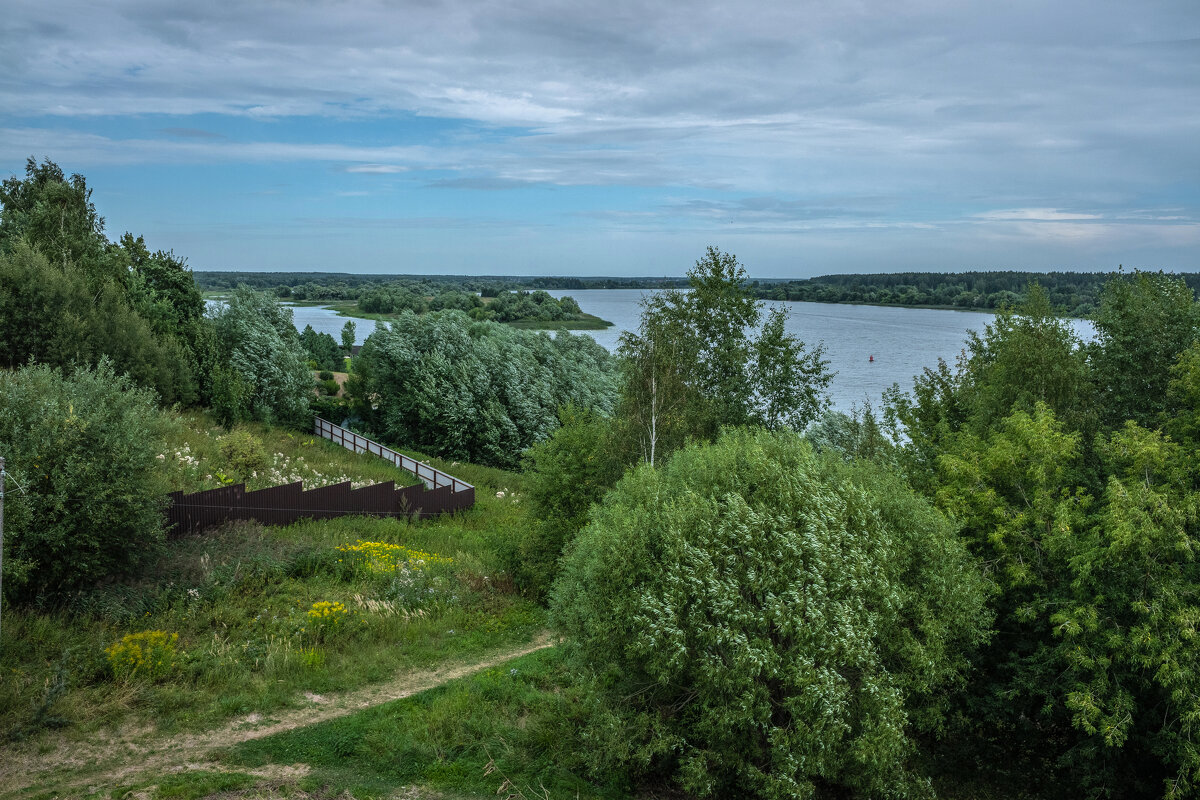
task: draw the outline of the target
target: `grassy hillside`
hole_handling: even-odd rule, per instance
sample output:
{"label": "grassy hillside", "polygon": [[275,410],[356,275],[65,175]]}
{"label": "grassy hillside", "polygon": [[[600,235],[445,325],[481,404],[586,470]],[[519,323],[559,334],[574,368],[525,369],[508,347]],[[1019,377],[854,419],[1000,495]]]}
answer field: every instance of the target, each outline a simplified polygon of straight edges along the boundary
{"label": "grassy hillside", "polygon": [[[544,627],[543,611],[517,595],[498,567],[497,546],[526,522],[520,502],[520,476],[498,470],[436,463],[478,486],[477,508],[454,516],[416,522],[350,517],[273,528],[241,522],[167,543],[155,565],[135,581],[96,586],[51,609],[5,608],[0,646],[0,733],[9,748],[60,749],[118,725],[166,731],[202,729],[246,714],[264,714],[305,705],[308,697],[352,690],[409,671],[425,669],[531,641]],[[240,432],[261,441],[272,466],[249,482],[270,485],[278,472],[286,479],[303,478],[306,486],[348,478],[358,483],[406,477],[388,464],[297,433],[248,426]],[[181,416],[163,463],[181,490],[201,488],[234,471],[220,452],[225,435],[202,416]],[[6,784],[4,759],[0,758],[0,789]]]}

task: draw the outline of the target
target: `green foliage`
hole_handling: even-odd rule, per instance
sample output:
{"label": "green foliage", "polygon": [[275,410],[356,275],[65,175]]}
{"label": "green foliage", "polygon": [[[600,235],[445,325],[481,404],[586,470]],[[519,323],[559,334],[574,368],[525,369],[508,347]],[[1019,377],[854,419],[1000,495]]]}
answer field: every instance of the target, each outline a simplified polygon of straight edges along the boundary
{"label": "green foliage", "polygon": [[1159,424],[1165,410],[1170,371],[1182,353],[1196,340],[1199,318],[1192,290],[1184,280],[1159,273],[1136,272],[1131,275],[1119,275],[1105,284],[1095,321],[1097,336],[1091,355],[1104,421],[1110,429],[1119,428],[1127,419],[1149,428]]}
{"label": "green foliage", "polygon": [[204,315],[204,302],[184,259],[175,256],[173,252],[160,250],[150,254],[141,236],[135,237],[127,231],[117,244],[109,244],[109,250],[118,260],[127,263],[127,283],[130,300],[141,316],[150,322],[156,333],[182,335]]}
{"label": "green foliage", "polygon": [[625,371],[618,417],[630,447],[644,461],[653,464],[691,439],[712,440],[722,425],[756,424],[771,428],[802,428],[829,405],[825,390],[832,376],[827,372],[820,345],[808,352],[802,342],[784,332],[785,312],[771,311],[763,328],[753,339],[749,333],[760,325],[761,308],[745,287],[746,272],[733,256],[711,248],[689,273],[690,292],[668,291],[645,297],[639,331],[623,333],[620,349]]}
{"label": "green foliage", "polygon": [[341,341],[342,347],[346,354],[350,354],[354,345],[356,337],[356,324],[351,320],[347,320],[342,329],[341,334]]}
{"label": "green foliage", "polygon": [[11,251],[23,239],[33,244],[49,259],[61,265],[76,264],[89,269],[89,289],[119,277],[117,270],[102,271],[104,251],[107,243],[103,233],[104,221],[91,201],[92,192],[83,176],[74,173],[68,180],[59,166],[47,159],[40,164],[32,156],[27,160],[24,178],[13,176],[0,183],[0,251]]}
{"label": "green foliage", "polygon": [[165,251],[150,254],[141,238],[126,233],[119,243],[108,242],[84,178],[75,174],[68,181],[58,166],[48,160],[39,165],[31,157],[24,178],[10,177],[0,187],[0,353],[0,365],[14,366],[32,360],[64,367],[74,364],[94,365],[106,355],[118,372],[129,374],[137,383],[155,389],[165,404],[195,402],[205,390],[196,379],[203,332],[201,296],[184,261]]}
{"label": "green foliage", "polygon": [[615,771],[643,778],[668,777],[695,795],[797,798],[835,787],[873,797],[927,796],[930,790],[913,768],[914,734],[940,724],[939,693],[965,669],[964,654],[984,632],[984,584],[944,518],[893,478],[867,466],[820,458],[794,433],[729,431],[713,445],[686,447],[661,470],[645,465],[625,476],[602,502],[566,557],[554,594],[553,615],[579,671],[592,677],[595,702],[584,731],[583,749],[597,774]]}
{"label": "green foliage", "polygon": [[265,469],[269,464],[263,442],[247,430],[235,430],[219,439],[220,454],[229,468],[244,480],[248,478],[252,472]]}
{"label": "green foliage", "polygon": [[961,380],[974,427],[986,429],[1016,410],[1031,412],[1037,403],[1044,404],[1060,418],[1078,427],[1091,399],[1088,371],[1080,341],[1068,323],[1057,316],[1050,305],[1047,293],[1036,283],[1027,288],[1024,301],[1019,307],[1006,306],[999,309],[994,320],[986,326],[982,335],[968,331],[967,357]]}
{"label": "green foliage", "polygon": [[220,416],[233,420],[250,419],[266,422],[279,422],[305,428],[308,424],[308,402],[312,389],[312,375],[305,363],[305,355],[292,321],[291,310],[279,305],[271,295],[242,288],[235,291],[225,305],[215,310],[212,317],[218,350],[229,373],[214,372],[214,403],[220,410]]}
{"label": "green foliage", "polygon": [[581,319],[583,315],[576,301],[569,297],[558,300],[542,289],[531,292],[499,292],[493,301],[483,308],[490,318],[500,322],[533,321],[547,322],[568,320],[574,318]]}
{"label": "green foliage", "polygon": [[547,437],[557,425],[556,408],[570,402],[602,412],[611,410],[615,397],[615,367],[609,354],[589,337],[560,333],[556,337],[524,332],[491,322],[474,322],[462,312],[450,311],[422,315],[402,314],[387,328],[379,327],[368,339],[355,363],[355,379],[346,387],[357,409],[371,429],[386,440],[446,457],[499,466],[516,466],[524,449]]}
{"label": "green foliage", "polygon": [[966,706],[972,734],[981,743],[992,740],[1010,756],[1051,761],[1051,770],[1041,779],[1079,797],[1189,797],[1197,786],[1200,741],[1186,722],[1198,713],[1200,660],[1193,642],[1200,609],[1195,588],[1200,582],[1195,556],[1198,497],[1188,476],[1188,456],[1168,438],[1130,423],[1096,442],[1101,471],[1107,478],[1099,497],[1084,489],[1079,434],[1068,432],[1044,404],[1030,414],[1015,411],[984,438],[964,433],[942,457],[938,502],[962,527],[962,533],[996,582],[997,635],[976,660],[978,672]]}
{"label": "green foliage", "polygon": [[155,389],[165,403],[194,400],[195,394],[188,354],[178,340],[171,336],[156,336],[149,323],[130,307],[117,283],[106,283],[90,290],[85,272],[73,263],[54,264],[25,240],[17,241],[8,252],[0,251],[0,366],[11,368],[32,361],[67,368],[75,364],[94,365],[107,356],[116,370],[129,375],[139,384]]}
{"label": "green foliage", "polygon": [[329,371],[341,369],[343,364],[342,352],[336,340],[329,333],[319,333],[314,330],[311,325],[306,325],[305,329],[300,333],[299,340],[308,358],[315,362],[316,369]]}
{"label": "green foliage", "polygon": [[[1034,282],[1044,287],[1052,305],[1076,317],[1082,317],[1094,312],[1102,286],[1113,273],[982,271],[960,273],[906,273],[825,275],[803,280],[783,281],[756,281],[751,285],[757,296],[766,299],[834,303],[864,303],[886,305],[929,306],[968,309],[998,309],[1023,303],[1029,285]],[[1200,285],[1200,275],[1185,276],[1194,287]]]}
{"label": "green foliage", "polygon": [[967,347],[955,370],[940,360],[937,369],[927,368],[915,378],[912,391],[905,393],[895,386],[885,394],[884,426],[894,430],[902,429],[907,442],[899,455],[917,488],[932,492],[937,484],[938,458],[954,446],[954,437],[961,432],[986,437],[993,427],[1016,411],[1030,413],[1041,403],[1072,430],[1090,432],[1095,431],[1095,413],[1092,406],[1093,392],[1084,348],[1067,324],[1052,313],[1044,292],[1032,284],[1021,306],[1001,308],[992,323],[986,325],[982,335],[969,331]]}
{"label": "green foliage", "polygon": [[165,425],[150,392],[136,388],[129,379],[116,376],[108,361],[93,369],[79,369],[67,376],[48,366],[27,366],[12,372],[0,372],[0,449],[19,489],[6,495],[4,593],[17,598],[59,594],[110,577],[131,574],[155,554],[161,541],[166,487],[156,466]]}
{"label": "green foliage", "polygon": [[1176,441],[1189,443],[1193,446],[1200,444],[1200,342],[1194,342],[1182,352],[1170,371],[1167,398],[1168,411],[1166,428]]}
{"label": "green foliage", "polygon": [[512,542],[508,568],[518,586],[536,596],[545,597],[558,572],[558,563],[565,546],[585,524],[590,509],[620,477],[621,468],[610,449],[611,428],[609,420],[594,412],[569,405],[559,410],[560,426],[551,437],[527,450],[525,466],[528,510],[534,522]]}
{"label": "green foliage", "polygon": [[805,437],[817,451],[828,451],[839,454],[847,460],[862,459],[881,465],[898,466],[898,449],[894,442],[895,436],[879,420],[872,406],[868,403],[862,407],[853,407],[850,414],[829,410],[804,432]]}

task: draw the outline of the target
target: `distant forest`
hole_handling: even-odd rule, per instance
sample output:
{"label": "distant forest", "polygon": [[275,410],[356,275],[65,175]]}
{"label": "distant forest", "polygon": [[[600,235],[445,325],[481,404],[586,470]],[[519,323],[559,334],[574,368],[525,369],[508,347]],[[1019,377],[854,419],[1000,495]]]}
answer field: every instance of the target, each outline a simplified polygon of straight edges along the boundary
{"label": "distant forest", "polygon": [[[1080,318],[1094,312],[1102,285],[1116,273],[979,271],[956,273],[890,273],[826,275],[802,280],[762,279],[750,281],[747,288],[759,299],[951,308],[966,310],[989,310],[1021,302],[1031,282],[1043,286],[1057,311]],[[399,285],[434,296],[450,290],[466,290],[490,297],[508,291],[536,289],[584,290],[589,289],[648,289],[677,288],[687,284],[683,278],[556,277],[416,275],[374,275],[304,272],[198,272],[194,275],[202,291],[225,291],[242,284],[296,300],[357,300],[379,289]],[[1186,273],[1179,275],[1193,291],[1200,289],[1200,274]]]}
{"label": "distant forest", "polygon": [[[1043,287],[1056,310],[1077,317],[1087,316],[1094,312],[1103,284],[1118,273],[1094,273],[991,271],[956,273],[907,273],[826,275],[803,280],[781,281],[754,281],[751,285],[758,298],[773,300],[936,307],[969,310],[988,310],[1021,303],[1031,282]],[[1200,274],[1187,273],[1179,275],[1194,292],[1200,287]]]}

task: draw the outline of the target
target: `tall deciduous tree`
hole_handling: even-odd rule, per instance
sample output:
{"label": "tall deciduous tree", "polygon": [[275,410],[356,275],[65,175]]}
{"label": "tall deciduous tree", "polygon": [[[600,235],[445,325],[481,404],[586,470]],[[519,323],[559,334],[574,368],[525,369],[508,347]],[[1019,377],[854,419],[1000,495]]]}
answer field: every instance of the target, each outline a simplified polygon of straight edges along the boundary
{"label": "tall deciduous tree", "polygon": [[220,398],[218,403],[232,414],[245,413],[257,420],[298,425],[305,425],[312,388],[312,376],[305,363],[305,354],[292,321],[291,309],[279,305],[271,295],[242,287],[235,291],[224,306],[214,310],[212,318],[216,334],[216,348],[229,373],[222,372],[214,384],[235,393],[238,397]]}
{"label": "tall deciduous tree", "polygon": [[1131,275],[1115,277],[1105,284],[1095,322],[1098,335],[1090,353],[1105,422],[1109,428],[1118,428],[1128,419],[1150,428],[1158,425],[1165,410],[1170,371],[1183,351],[1196,340],[1200,320],[1192,291],[1183,280],[1158,273],[1135,272]]}
{"label": "tall deciduous tree", "polygon": [[421,314],[402,313],[389,327],[378,326],[356,358],[354,380],[347,386],[356,410],[373,430],[389,441],[446,457],[505,467],[517,466],[525,449],[549,436],[558,426],[557,409],[568,402],[608,414],[615,400],[615,367],[609,354],[589,337],[560,332],[555,338],[487,321],[476,322],[459,310]]}
{"label": "tall deciduous tree", "polygon": [[619,419],[643,460],[653,464],[691,438],[712,440],[722,426],[755,424],[773,428],[802,428],[829,405],[825,390],[831,378],[821,345],[809,350],[802,341],[784,331],[785,313],[779,309],[770,313],[761,331],[762,309],[746,288],[746,272],[735,257],[711,247],[689,272],[690,291],[666,291],[644,298],[640,328],[622,335],[620,353],[626,365]]}

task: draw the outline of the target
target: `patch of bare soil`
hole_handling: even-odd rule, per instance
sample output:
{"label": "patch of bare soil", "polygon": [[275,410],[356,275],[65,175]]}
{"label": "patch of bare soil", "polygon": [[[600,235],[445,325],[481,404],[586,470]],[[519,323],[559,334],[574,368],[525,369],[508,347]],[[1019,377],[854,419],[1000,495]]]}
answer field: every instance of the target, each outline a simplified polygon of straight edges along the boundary
{"label": "patch of bare soil", "polygon": [[[326,696],[304,693],[305,707],[274,712],[267,717],[252,714],[205,732],[160,736],[145,727],[128,727],[108,736],[99,735],[93,741],[60,746],[45,752],[28,745],[0,752],[0,791],[12,792],[46,785],[46,778],[52,777],[56,786],[86,788],[89,794],[119,783],[129,783],[137,778],[193,769],[220,769],[205,757],[210,751],[347,715],[377,705],[408,697],[555,644],[545,633],[534,642],[519,648],[498,652],[481,661],[446,665],[435,670],[407,673],[392,680],[343,694]],[[271,766],[260,769],[238,769],[273,780],[293,779],[307,772],[307,765]]]}

